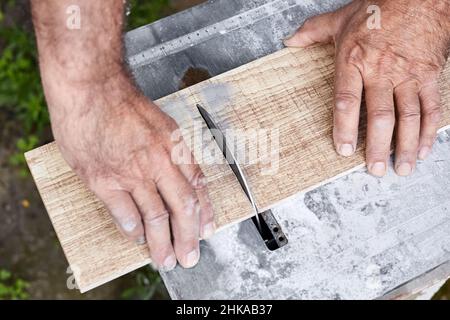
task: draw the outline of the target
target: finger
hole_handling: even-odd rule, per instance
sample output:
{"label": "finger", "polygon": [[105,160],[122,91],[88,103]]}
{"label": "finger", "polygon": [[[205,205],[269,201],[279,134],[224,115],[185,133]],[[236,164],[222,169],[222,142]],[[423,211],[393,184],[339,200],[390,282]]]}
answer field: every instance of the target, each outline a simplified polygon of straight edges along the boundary
{"label": "finger", "polygon": [[387,163],[390,153],[392,136],[395,123],[395,117],[392,85],[389,81],[378,79],[373,80],[365,83],[365,93],[368,117],[367,132],[366,160],[368,169],[370,173],[376,176],[382,176],[386,173],[387,167]]}
{"label": "finger", "polygon": [[180,166],[180,170],[195,191],[196,192],[200,207],[200,215],[199,219],[200,227],[200,234],[203,239],[207,239],[214,235],[216,227],[214,220],[214,216],[212,206],[209,197],[207,186],[207,181],[200,168],[198,165],[193,164],[191,165],[184,165]]}
{"label": "finger", "polygon": [[398,115],[395,158],[395,169],[398,175],[402,176],[406,176],[411,174],[415,167],[417,156],[419,141],[421,115],[420,112],[420,103],[418,93],[418,89],[416,84],[405,83],[405,84],[398,86],[395,90],[396,108]]}
{"label": "finger", "polygon": [[132,194],[135,201],[141,213],[146,235],[147,243],[149,247],[152,260],[160,270],[167,271],[171,270],[176,267],[177,260],[172,246],[170,225],[169,222],[169,213],[164,204],[154,184],[145,186],[141,186],[135,189]]}
{"label": "finger", "polygon": [[199,259],[199,218],[200,208],[198,199],[195,192],[187,180],[176,166],[171,163],[163,165],[160,175],[156,181],[157,187],[165,202],[168,206],[171,213],[171,221],[172,233],[174,238],[173,243],[175,252],[178,260],[183,267],[190,268],[196,265]]}
{"label": "finger", "polygon": [[[177,149],[178,153],[182,149],[183,155],[188,155],[183,157],[175,156],[176,160],[174,161],[178,166],[181,172],[195,191],[199,200],[200,208],[200,234],[203,239],[209,239],[215,232],[216,226],[215,226],[213,209],[210,201],[207,186],[207,180],[198,164],[195,163],[195,159],[187,146],[183,140],[178,142]],[[183,159],[183,161],[178,161],[179,159]],[[174,159],[174,155],[172,155],[172,159]]]}
{"label": "finger", "polygon": [[355,151],[358,137],[358,129],[363,83],[361,75],[358,69],[354,65],[349,63],[344,53],[338,53],[336,60],[334,103],[334,118],[333,137],[336,149],[339,154],[347,157],[352,155]]}
{"label": "finger", "polygon": [[302,26],[297,30],[295,34],[288,38],[284,40],[285,46],[290,47],[306,47],[315,43],[320,43],[331,42],[337,30],[338,30],[334,12],[331,12],[313,17],[306,20]]}
{"label": "finger", "polygon": [[419,147],[418,158],[424,160],[430,153],[432,149],[440,123],[442,114],[440,92],[438,83],[435,82],[422,88],[419,94],[421,105],[422,120],[421,123]]}
{"label": "finger", "polygon": [[94,191],[97,195],[104,203],[122,234],[130,240],[135,242],[140,245],[145,244],[145,237],[144,230],[140,214],[131,196],[128,192],[119,190],[96,190]]}
{"label": "finger", "polygon": [[195,188],[199,201],[201,209],[200,214],[200,221],[201,235],[202,239],[207,239],[211,237],[215,234],[216,228],[214,217],[213,209],[211,204],[207,187],[206,181],[204,185],[197,185]]}

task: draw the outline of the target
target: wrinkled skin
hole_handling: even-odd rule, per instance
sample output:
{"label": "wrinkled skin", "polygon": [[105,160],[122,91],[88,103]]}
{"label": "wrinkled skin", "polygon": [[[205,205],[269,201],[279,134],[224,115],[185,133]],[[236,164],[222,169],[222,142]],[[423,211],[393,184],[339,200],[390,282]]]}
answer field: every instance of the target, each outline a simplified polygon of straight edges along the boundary
{"label": "wrinkled skin", "polygon": [[67,8],[73,4],[73,0],[32,0],[32,8],[38,46],[42,81],[51,118],[54,137],[63,157],[78,175],[106,206],[123,235],[141,245],[147,243],[153,263],[158,267],[166,271],[174,268],[178,262],[185,268],[193,267],[199,260],[199,239],[211,236],[215,228],[212,208],[208,198],[205,178],[195,161],[181,163],[174,160],[172,151],[188,150],[184,142],[171,139],[178,128],[174,120],[164,113],[137,89],[124,66],[122,48],[123,0],[106,1],[77,0],[81,15],[81,28],[67,29]]}
{"label": "wrinkled skin", "polygon": [[[131,86],[126,77],[118,76],[113,79],[111,85],[121,87],[113,90],[94,90],[95,94],[105,91],[105,95],[96,96],[95,100],[81,98],[80,91],[74,92],[80,105],[85,101],[91,101],[96,107],[86,109],[80,114],[84,107],[75,108],[76,112],[71,111],[61,112],[53,118],[53,132],[57,143],[65,159],[96,195],[104,202],[122,233],[130,239],[140,244],[144,243],[146,238],[154,262],[161,268],[169,270],[175,266],[177,258],[184,267],[190,267],[196,264],[199,256],[199,239],[200,235],[206,238],[212,235],[214,228],[213,213],[208,198],[205,178],[197,165],[193,164],[174,165],[173,161],[172,150],[179,147],[180,141],[175,141],[170,137],[178,128],[174,120],[168,116]],[[172,247],[171,232],[174,239]]]}
{"label": "wrinkled skin", "polygon": [[[435,139],[441,116],[441,107],[438,83],[439,74],[445,64],[450,43],[450,0],[373,0],[371,1],[355,1],[337,11],[311,18],[290,38],[284,41],[287,46],[306,47],[315,43],[334,42],[336,49],[335,99],[334,108],[334,127],[333,136],[336,149],[342,156],[351,156],[356,149],[360,108],[362,92],[364,87],[368,123],[367,130],[366,161],[369,172],[377,176],[383,176],[386,172],[395,125],[396,125],[395,148],[395,169],[398,174],[403,176],[411,174],[415,167],[417,158],[425,159],[430,152]],[[369,5],[376,5],[380,8],[381,18],[381,29],[370,29],[367,22],[371,14],[367,12]]]}

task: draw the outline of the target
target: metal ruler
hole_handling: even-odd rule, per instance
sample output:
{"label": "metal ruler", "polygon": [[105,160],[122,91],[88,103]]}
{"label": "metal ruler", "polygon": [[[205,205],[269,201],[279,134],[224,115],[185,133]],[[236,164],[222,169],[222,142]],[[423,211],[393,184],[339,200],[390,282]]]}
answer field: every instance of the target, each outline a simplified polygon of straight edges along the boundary
{"label": "metal ruler", "polygon": [[155,61],[172,54],[183,51],[188,47],[192,47],[208,40],[216,36],[226,34],[235,30],[243,28],[256,22],[262,20],[291,9],[300,4],[304,5],[309,1],[295,0],[276,0],[259,6],[208,26],[174,39],[147,49],[137,54],[130,56],[127,61],[130,67],[135,68]]}

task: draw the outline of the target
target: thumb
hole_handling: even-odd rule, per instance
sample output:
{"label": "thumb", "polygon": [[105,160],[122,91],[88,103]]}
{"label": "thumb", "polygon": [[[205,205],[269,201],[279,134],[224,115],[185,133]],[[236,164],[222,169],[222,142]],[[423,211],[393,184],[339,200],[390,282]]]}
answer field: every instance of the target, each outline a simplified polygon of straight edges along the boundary
{"label": "thumb", "polygon": [[331,12],[313,17],[306,20],[304,24],[297,30],[295,34],[288,38],[284,40],[285,46],[290,47],[306,47],[311,45],[315,43],[322,43],[331,42],[338,28],[337,27],[336,16],[335,18],[334,12]]}

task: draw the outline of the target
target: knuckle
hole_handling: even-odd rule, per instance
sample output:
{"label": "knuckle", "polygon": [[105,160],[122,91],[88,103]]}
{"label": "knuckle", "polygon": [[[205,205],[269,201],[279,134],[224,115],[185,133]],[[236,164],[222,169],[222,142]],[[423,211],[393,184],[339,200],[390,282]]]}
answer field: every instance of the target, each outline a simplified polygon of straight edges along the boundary
{"label": "knuckle", "polygon": [[366,151],[366,155],[369,161],[383,161],[385,160],[387,156],[387,152],[383,150],[380,149],[380,146],[376,147],[371,147],[373,148],[368,147]]}
{"label": "knuckle", "polygon": [[378,128],[383,129],[390,128],[394,126],[395,122],[395,114],[393,109],[391,108],[383,108],[381,107],[376,109],[369,112],[368,111],[369,122],[372,122],[373,125]]}
{"label": "knuckle", "polygon": [[419,120],[420,120],[421,116],[420,110],[416,106],[410,105],[403,105],[403,107],[398,109],[399,120],[402,121],[407,121],[407,122],[411,121],[415,122]]}
{"label": "knuckle", "polygon": [[409,91],[417,94],[419,92],[420,86],[421,88],[419,79],[412,75],[410,75],[407,79],[399,83],[394,90],[395,92],[399,94],[403,94]]}
{"label": "knuckle", "polygon": [[424,116],[428,118],[431,124],[436,125],[440,123],[442,116],[442,111],[439,105],[435,104],[424,111]]}
{"label": "knuckle", "polygon": [[359,103],[359,98],[354,92],[348,91],[343,91],[339,92],[336,92],[335,97],[335,104],[336,110],[340,112],[347,113],[353,111],[355,107],[357,107]]}
{"label": "knuckle", "polygon": [[169,219],[169,212],[166,210],[164,210],[160,212],[156,212],[146,215],[145,215],[143,220],[146,226],[149,227],[157,227],[167,223]]}
{"label": "knuckle", "polygon": [[385,74],[387,71],[392,70],[392,66],[401,66],[405,64],[405,58],[396,55],[391,53],[389,50],[379,50],[377,56],[373,65],[380,75],[381,74]]}
{"label": "knuckle", "polygon": [[387,107],[380,106],[380,107],[374,109],[370,111],[368,111],[368,115],[372,118],[378,120],[391,120],[395,118],[395,116],[393,108],[389,107],[385,106]]}

